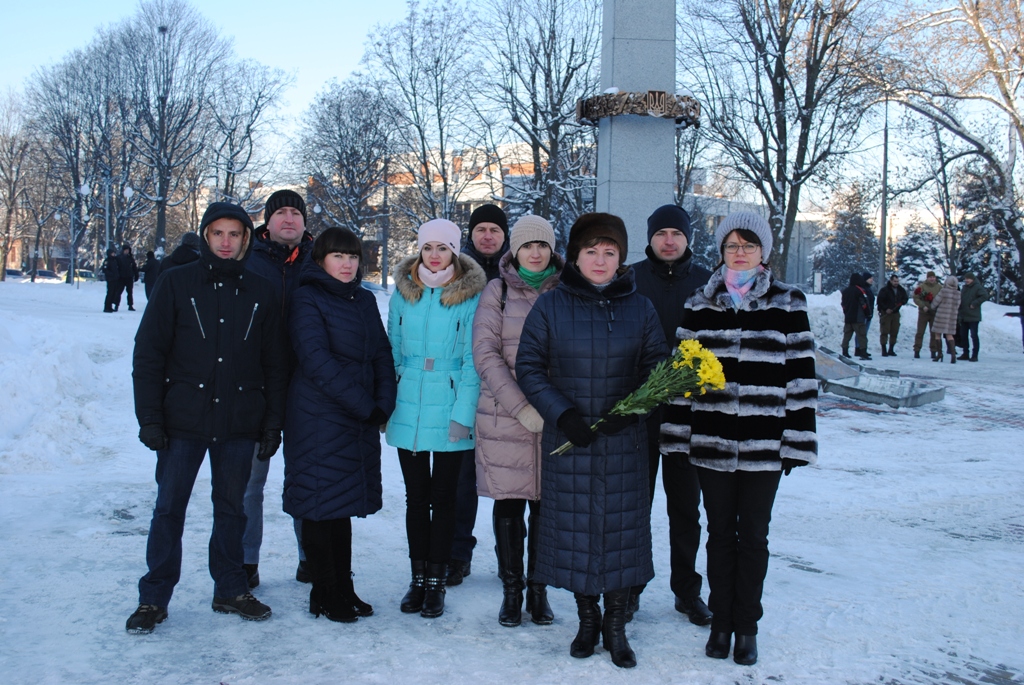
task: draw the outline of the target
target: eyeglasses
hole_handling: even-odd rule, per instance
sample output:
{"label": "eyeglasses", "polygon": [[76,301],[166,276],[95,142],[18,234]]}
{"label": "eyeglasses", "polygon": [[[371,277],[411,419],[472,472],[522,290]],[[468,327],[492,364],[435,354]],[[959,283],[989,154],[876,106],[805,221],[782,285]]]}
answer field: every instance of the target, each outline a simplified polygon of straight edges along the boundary
{"label": "eyeglasses", "polygon": [[761,248],[761,246],[755,243],[746,243],[742,244],[732,243],[728,243],[724,245],[724,251],[727,253],[734,254],[740,251],[741,247],[744,254],[752,254]]}

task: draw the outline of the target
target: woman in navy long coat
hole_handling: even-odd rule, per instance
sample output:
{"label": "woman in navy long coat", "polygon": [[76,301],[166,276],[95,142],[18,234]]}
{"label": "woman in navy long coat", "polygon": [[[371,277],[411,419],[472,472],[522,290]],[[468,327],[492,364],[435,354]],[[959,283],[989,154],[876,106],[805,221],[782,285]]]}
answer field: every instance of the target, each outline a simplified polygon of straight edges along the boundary
{"label": "woman in navy long coat", "polygon": [[[516,359],[516,374],[522,392],[544,419],[541,488],[544,498],[539,517],[537,581],[573,591],[581,624],[569,652],[574,657],[590,657],[603,630],[604,645],[618,667],[631,667],[637,664],[624,632],[630,588],[653,579],[646,429],[641,417],[608,416],[609,409],[639,386],[656,364],[667,356],[665,337],[653,304],[636,291],[631,268],[622,265],[627,251],[627,235],[622,220],[611,214],[583,214],[571,228],[561,284],[540,296],[525,321]],[[575,445],[566,455],[548,455],[567,439]],[[603,623],[598,603],[601,592],[606,600]],[[603,417],[597,434],[589,427]]]}
{"label": "woman in navy long coat", "polygon": [[285,472],[284,511],[302,521],[302,542],[312,580],[309,611],[316,615],[325,614],[330,620],[347,622],[372,614],[372,607],[357,597],[351,579],[351,518],[371,515],[382,507],[382,488],[380,430],[395,408],[397,385],[392,353],[373,293],[361,287],[362,248],[359,240],[350,230],[330,227],[315,241],[311,260],[304,267],[290,306],[289,327],[298,362],[289,390],[285,429]]}

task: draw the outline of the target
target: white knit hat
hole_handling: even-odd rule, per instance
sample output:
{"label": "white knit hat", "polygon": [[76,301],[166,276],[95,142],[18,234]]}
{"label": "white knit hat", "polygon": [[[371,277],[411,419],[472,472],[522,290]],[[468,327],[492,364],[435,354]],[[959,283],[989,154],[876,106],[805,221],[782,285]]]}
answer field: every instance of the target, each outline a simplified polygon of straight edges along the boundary
{"label": "white knit hat", "polygon": [[418,250],[422,251],[424,245],[430,242],[439,242],[448,246],[457,256],[460,252],[461,232],[457,225],[450,221],[443,219],[433,219],[421,225],[418,230],[417,235]]}
{"label": "white knit hat", "polygon": [[510,238],[510,251],[514,257],[523,245],[532,242],[546,242],[553,251],[556,241],[552,225],[545,219],[535,215],[525,215],[518,220],[511,229]]}
{"label": "white knit hat", "polygon": [[747,211],[741,211],[726,216],[720,223],[715,232],[715,242],[721,254],[723,240],[732,232],[736,230],[747,230],[753,232],[759,239],[762,249],[762,262],[768,262],[773,246],[772,232],[768,223],[761,215]]}

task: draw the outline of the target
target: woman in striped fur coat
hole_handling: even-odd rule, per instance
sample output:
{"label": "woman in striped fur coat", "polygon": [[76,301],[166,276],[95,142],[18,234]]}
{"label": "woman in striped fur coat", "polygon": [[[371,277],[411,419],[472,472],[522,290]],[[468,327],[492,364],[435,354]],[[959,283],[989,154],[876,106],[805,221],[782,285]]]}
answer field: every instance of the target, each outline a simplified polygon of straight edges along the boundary
{"label": "woman in striped fur coat", "polygon": [[683,339],[697,339],[721,359],[726,379],[726,389],[691,398],[680,398],[667,407],[661,435],[661,453],[686,457],[697,468],[708,521],[707,576],[710,590],[709,607],[714,614],[706,656],[726,659],[735,633],[734,661],[749,666],[757,661],[756,626],[762,615],[761,597],[769,559],[767,540],[771,512],[781,475],[796,467],[815,463],[817,448],[815,417],[817,397],[813,336],[810,330],[804,293],[775,279],[767,264],[773,241],[768,223],[757,214],[742,212],[725,217],[714,234],[723,260],[706,285],[689,296],[678,335]]}

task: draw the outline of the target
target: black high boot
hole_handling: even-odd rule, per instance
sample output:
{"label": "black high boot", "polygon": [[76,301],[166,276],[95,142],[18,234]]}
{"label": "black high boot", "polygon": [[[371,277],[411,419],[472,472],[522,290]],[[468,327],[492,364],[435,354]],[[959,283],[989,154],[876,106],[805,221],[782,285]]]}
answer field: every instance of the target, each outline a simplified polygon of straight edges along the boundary
{"label": "black high boot", "polygon": [[635,653],[631,648],[625,635],[626,611],[631,591],[629,587],[610,592],[604,594],[605,613],[602,631],[604,649],[610,652],[613,663],[620,668],[631,668],[637,665]]}
{"label": "black high boot", "polygon": [[955,364],[957,360],[955,349],[955,344],[953,340],[947,340],[947,351],[950,356],[950,363]]}
{"label": "black high boot", "polygon": [[503,585],[503,599],[498,618],[500,625],[507,627],[521,626],[524,583],[523,574],[523,563],[525,531],[522,518],[501,518],[494,516],[493,523],[498,564],[498,573]]}
{"label": "black high boot", "polygon": [[897,356],[894,350],[895,341],[891,341],[889,345],[888,352],[888,356]]}
{"label": "black high boot", "polygon": [[601,635],[602,627],[602,617],[599,603],[600,597],[573,593],[576,601],[579,619],[579,630],[570,647],[570,655],[575,658],[586,658],[592,655]]}
{"label": "black high boot", "polygon": [[554,619],[553,612],[547,597],[545,584],[533,581],[537,554],[537,536],[535,532],[536,517],[531,514],[528,519],[527,550],[527,572],[526,611],[530,614],[532,622],[539,625],[551,625]]}
{"label": "black high boot", "polygon": [[437,563],[431,562],[427,563],[427,573],[425,581],[425,593],[420,614],[423,618],[435,618],[443,615],[445,599],[448,561]]}
{"label": "black high boot", "polygon": [[881,355],[884,357],[889,356],[889,349],[887,346],[886,340],[884,337],[880,339]]}
{"label": "black high boot", "polygon": [[351,553],[352,535],[351,520],[346,518],[336,520],[336,525],[334,529],[336,583],[340,594],[341,600],[352,606],[354,614],[359,617],[367,617],[373,615],[373,607],[360,599],[355,592],[353,584],[353,574],[351,570]]}
{"label": "black high boot", "polygon": [[418,560],[411,560],[412,579],[407,592],[401,602],[400,610],[404,613],[416,613],[421,611],[424,603],[425,593],[426,561]]}
{"label": "black high boot", "polygon": [[309,612],[315,616],[325,615],[329,620],[337,622],[355,622],[357,618],[353,607],[343,599],[338,589],[334,550],[332,546],[330,522],[303,520],[303,548],[306,554],[308,567],[312,580],[312,585],[309,596]]}

